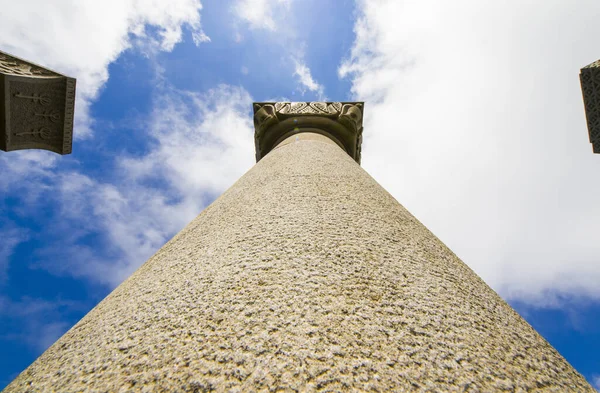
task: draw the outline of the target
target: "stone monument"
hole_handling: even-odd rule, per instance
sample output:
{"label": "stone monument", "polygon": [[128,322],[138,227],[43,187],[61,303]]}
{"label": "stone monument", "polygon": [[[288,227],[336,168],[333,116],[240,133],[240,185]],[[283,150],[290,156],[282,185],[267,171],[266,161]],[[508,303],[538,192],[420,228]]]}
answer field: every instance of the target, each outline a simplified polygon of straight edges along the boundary
{"label": "stone monument", "polygon": [[518,314],[360,167],[363,103],[357,102],[254,103],[257,164],[74,326],[7,387],[5,392],[117,392],[142,391],[155,392],[354,391],[395,392],[596,392],[585,379]]}
{"label": "stone monument", "polygon": [[42,149],[52,151],[64,155],[72,152],[72,141],[76,80],[0,51],[0,150],[7,151],[26,149]]}
{"label": "stone monument", "polygon": [[580,69],[580,79],[582,90],[588,129],[590,141],[592,145],[594,153],[600,153],[600,60]]}

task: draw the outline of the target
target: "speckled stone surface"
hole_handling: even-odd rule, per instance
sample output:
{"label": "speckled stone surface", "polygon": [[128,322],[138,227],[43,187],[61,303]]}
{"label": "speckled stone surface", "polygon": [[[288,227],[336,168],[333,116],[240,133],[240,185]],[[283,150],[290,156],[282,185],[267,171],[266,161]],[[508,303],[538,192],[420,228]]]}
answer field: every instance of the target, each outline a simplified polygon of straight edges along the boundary
{"label": "speckled stone surface", "polygon": [[216,391],[244,392],[263,391],[566,392],[595,392],[588,383],[541,337],[491,289],[335,144],[305,138],[274,149],[33,363],[8,387],[5,392],[193,392]]}

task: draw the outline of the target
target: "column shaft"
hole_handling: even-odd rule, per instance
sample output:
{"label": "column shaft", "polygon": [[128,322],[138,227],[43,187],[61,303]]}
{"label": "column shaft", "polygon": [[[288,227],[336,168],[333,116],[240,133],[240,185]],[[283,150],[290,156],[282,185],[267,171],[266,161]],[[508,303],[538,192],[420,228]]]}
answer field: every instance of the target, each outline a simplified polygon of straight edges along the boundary
{"label": "column shaft", "polygon": [[42,391],[142,391],[171,392],[190,391],[325,390],[422,391],[465,392],[522,391],[594,392],[587,382],[505,302],[363,170],[347,153],[333,143],[297,138],[274,149],[42,355],[7,388],[7,392]]}

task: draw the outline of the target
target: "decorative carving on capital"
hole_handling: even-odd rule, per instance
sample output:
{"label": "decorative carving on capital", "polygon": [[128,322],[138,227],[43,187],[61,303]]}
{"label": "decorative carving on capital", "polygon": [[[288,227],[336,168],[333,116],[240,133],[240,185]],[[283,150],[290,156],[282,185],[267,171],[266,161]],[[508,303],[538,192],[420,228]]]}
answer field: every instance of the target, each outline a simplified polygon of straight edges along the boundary
{"label": "decorative carving on capital", "polygon": [[267,104],[260,106],[259,104],[255,104],[255,108],[254,121],[256,133],[257,137],[262,135],[266,129],[273,125],[278,123],[279,121],[276,114],[277,110],[276,110],[275,106]]}
{"label": "decorative carving on capital", "polygon": [[254,114],[256,157],[258,161],[274,148],[281,141],[291,135],[308,130],[326,135],[347,151],[350,156],[360,163],[360,159],[362,136],[363,102],[264,102],[262,103],[254,103]]}
{"label": "decorative carving on capital", "polygon": [[583,69],[588,68],[596,68],[600,67],[600,59],[596,61],[582,68],[585,68]]}
{"label": "decorative carving on capital", "polygon": [[339,113],[343,105],[339,102],[276,102],[275,107],[276,111],[281,114],[304,115],[326,115],[339,114]]}
{"label": "decorative carving on capital", "polygon": [[62,75],[52,71],[8,54],[0,52],[0,73],[8,75],[13,75],[33,77],[59,77]]}
{"label": "decorative carving on capital", "polygon": [[0,150],[8,151],[26,149],[42,149],[51,151],[61,154],[70,154],[72,149],[72,138],[74,114],[76,80],[7,54],[0,52]]}
{"label": "decorative carving on capital", "polygon": [[589,135],[590,142],[592,143],[594,153],[600,153],[600,60],[599,60],[581,69],[580,78]]}
{"label": "decorative carving on capital", "polygon": [[362,128],[362,106],[351,104],[344,104],[342,107],[338,117],[338,120],[348,127],[357,130]]}

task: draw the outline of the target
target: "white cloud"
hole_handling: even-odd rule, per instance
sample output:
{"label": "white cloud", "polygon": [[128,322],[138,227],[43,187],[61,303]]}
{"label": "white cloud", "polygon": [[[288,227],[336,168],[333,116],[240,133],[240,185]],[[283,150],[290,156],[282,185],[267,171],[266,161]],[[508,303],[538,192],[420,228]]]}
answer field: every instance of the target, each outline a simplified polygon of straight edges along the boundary
{"label": "white cloud", "polygon": [[[304,59],[304,55],[306,42],[301,33],[297,31],[298,24],[292,20],[296,14],[292,6],[292,0],[238,0],[233,7],[234,13],[238,18],[247,24],[252,33],[277,32],[276,34],[258,35],[259,39],[263,41],[268,40],[270,45],[275,45],[281,49],[282,57],[287,66],[291,67],[293,77],[297,80],[300,93],[303,97],[308,91],[316,94],[318,100],[326,100],[327,98],[324,92],[324,86],[314,79],[309,68]],[[240,41],[242,36],[238,31],[235,36],[236,43]],[[302,2],[296,2],[294,6],[307,6]]]}
{"label": "white cloud", "polygon": [[[51,190],[51,180],[53,176],[53,168],[59,155],[47,151],[29,150],[6,154],[0,154],[0,166],[3,177],[0,183],[0,192],[7,198],[19,198],[17,203],[10,207],[11,212],[17,216],[26,217],[36,212],[38,200]],[[21,243],[28,240],[31,234],[30,230],[21,227],[15,222],[9,219],[7,215],[1,212],[3,219],[0,225],[0,232],[2,240],[0,244],[0,285],[8,278],[7,273],[16,247]]]}
{"label": "white cloud", "polygon": [[[48,182],[53,177],[52,169],[57,163],[60,157],[55,153],[39,150],[24,150],[8,154],[0,154],[0,168],[2,168],[3,180],[0,184],[0,190],[7,195],[10,193],[23,195],[24,199],[24,205],[29,205],[35,202],[39,195],[48,190]],[[13,208],[18,211],[22,208],[18,205]],[[34,180],[37,184],[33,189],[31,185]]]}
{"label": "white cloud", "polygon": [[128,176],[140,180],[148,176],[163,176],[170,184],[170,188],[182,193],[187,193],[191,201],[207,193],[217,196],[253,165],[253,127],[251,115],[252,99],[245,89],[222,85],[203,94],[173,90],[157,97],[149,123],[151,135],[155,142],[152,152],[140,159],[123,159],[120,165]]}
{"label": "white cloud", "polygon": [[45,350],[53,344],[71,327],[71,323],[63,321],[47,322],[40,322],[36,327],[35,332],[28,336],[28,342],[41,352]]}
{"label": "white cloud", "polygon": [[366,101],[363,167],[503,296],[541,305],[559,302],[561,297],[580,296],[600,299],[600,243],[597,238],[600,228],[599,184],[600,155],[593,155],[588,141],[577,70],[599,57],[600,53],[592,44],[600,32],[600,3],[588,0],[579,2],[547,1],[485,3],[472,0],[450,2],[430,0],[422,2],[398,1],[359,2],[360,17],[355,24],[356,39],[351,56],[339,69],[341,76],[351,77],[354,98]]}
{"label": "white cloud", "polygon": [[[108,78],[108,65],[112,62],[135,41],[143,45],[150,43],[159,50],[170,51],[182,38],[182,26],[188,26],[195,42],[199,43],[209,40],[201,29],[199,12],[202,7],[199,0],[173,0],[168,2],[156,0],[122,0],[90,1],[68,0],[44,1],[37,0],[22,2],[4,2],[1,8],[11,11],[0,14],[0,49],[77,78],[76,129],[74,134],[76,138],[89,136],[91,123],[89,105]],[[156,35],[150,33],[149,26],[156,31]]]}
{"label": "white cloud", "polygon": [[599,393],[600,391],[600,376],[596,375],[594,375],[592,381],[592,385]]}
{"label": "white cloud", "polygon": [[[202,7],[199,0],[175,0],[168,3],[154,0],[111,0],[100,3],[64,0],[55,2],[15,3],[10,5],[11,12],[0,15],[0,49],[43,65],[77,78],[78,100],[76,104],[76,138],[91,135],[89,105],[108,78],[108,65],[127,49],[136,46],[146,51],[170,51],[182,38],[182,26],[188,27],[196,44],[209,40],[201,29],[199,13]],[[56,264],[52,258],[39,264],[50,270],[59,270],[66,274],[70,267],[73,275],[91,277],[95,280],[113,285],[133,270],[130,264],[140,263],[136,256],[146,257],[178,228],[167,225],[162,232],[156,230],[148,219],[129,217],[127,197],[133,197],[126,189],[122,198],[114,186],[98,182],[79,173],[62,173],[55,168],[58,158],[55,154],[41,151],[22,151],[0,156],[0,161],[4,176],[0,189],[22,197],[22,204],[13,209],[22,213],[41,204],[40,198],[50,199],[60,196],[64,216],[84,226],[76,232],[63,220],[57,220],[67,244],[70,240],[73,246],[54,251],[71,254],[70,264]],[[128,262],[104,258],[77,244],[79,237],[95,230],[93,218],[99,218],[107,231],[115,230],[116,245],[110,245],[117,249],[127,242],[133,246],[132,236],[140,236],[135,246],[138,254],[129,256]],[[1,250],[2,270],[7,268],[10,255],[15,246],[24,239],[24,231],[15,227],[3,230],[4,246]],[[118,218],[123,216],[133,225],[148,225],[152,228],[145,233],[119,237],[125,230],[117,225]],[[150,207],[159,203],[162,196],[150,191],[146,199],[137,197]],[[98,273],[108,264],[114,272],[106,276]],[[90,263],[77,264],[87,257]]]}
{"label": "white cloud", "polygon": [[[81,313],[90,307],[78,302],[59,299],[48,300],[25,297],[18,300],[12,300],[5,296],[0,296],[0,322],[9,324],[16,322],[21,327],[20,331],[7,335],[0,336],[0,340],[15,341],[23,342],[40,353],[46,349],[58,339],[71,325],[73,315],[77,319],[81,318]],[[66,323],[65,319],[71,320]]]}
{"label": "white cloud", "polygon": [[298,77],[300,85],[305,89],[307,89],[312,92],[315,92],[318,96],[318,100],[323,101],[328,100],[324,93],[324,87],[320,84],[315,81],[312,76],[310,70],[304,63],[297,61],[295,71],[293,75]]}
{"label": "white cloud", "polygon": [[239,18],[249,24],[252,29],[264,29],[270,31],[275,31],[280,27],[276,20],[278,12],[282,9],[288,9],[291,2],[291,0],[237,0],[232,9]]}
{"label": "white cloud", "polygon": [[0,228],[2,235],[2,240],[0,243],[0,284],[2,284],[6,279],[11,256],[12,256],[16,247],[21,243],[28,239],[28,231],[22,228],[20,228],[5,218],[3,224]]}
{"label": "white cloud", "polygon": [[[139,158],[121,158],[116,161],[118,171],[112,182],[102,182],[77,172],[62,173],[50,193],[55,194],[55,201],[60,207],[52,231],[61,235],[60,246],[44,249],[36,266],[56,274],[87,278],[92,281],[114,287],[131,274],[171,237],[193,219],[214,198],[219,195],[253,165],[253,127],[251,117],[252,98],[241,88],[222,85],[204,94],[172,90],[165,91],[155,97],[153,112],[147,123],[151,144],[149,153]],[[99,234],[104,245],[85,245],[85,237],[91,234]]]}

